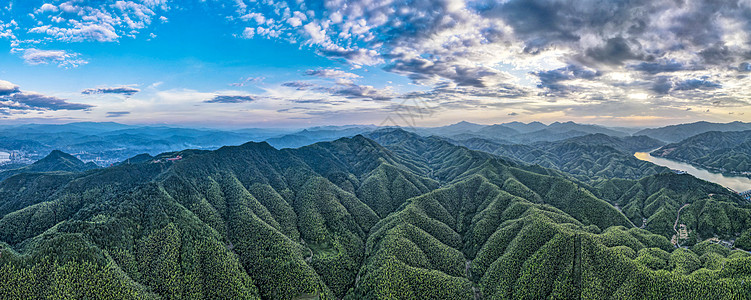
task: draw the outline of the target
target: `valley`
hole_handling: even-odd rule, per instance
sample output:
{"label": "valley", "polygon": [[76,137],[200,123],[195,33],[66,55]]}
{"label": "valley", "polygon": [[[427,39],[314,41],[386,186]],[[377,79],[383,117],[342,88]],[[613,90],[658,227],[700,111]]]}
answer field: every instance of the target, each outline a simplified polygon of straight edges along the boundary
{"label": "valley", "polygon": [[[751,264],[751,252],[723,247],[705,239],[738,240],[735,247],[746,247],[745,239],[751,240],[751,206],[736,194],[719,185],[663,170],[630,178],[630,169],[589,178],[579,171],[568,174],[561,165],[539,166],[516,159],[469,149],[439,137],[418,135],[401,129],[387,128],[294,149],[277,149],[262,141],[222,147],[216,150],[187,150],[131,159],[107,168],[91,167],[71,155],[56,151],[36,163],[10,173],[0,184],[0,263],[1,269],[0,296],[11,299],[28,291],[48,296],[63,293],[76,297],[131,298],[351,299],[414,298],[453,299],[562,298],[643,298],[649,295],[671,298],[705,297],[743,298]],[[584,166],[593,160],[616,168],[633,157],[620,139],[593,136],[565,142],[530,146]],[[678,224],[685,224],[688,234],[677,250],[670,240]],[[64,285],[76,276],[85,276],[98,284]],[[579,155],[557,154],[561,146]]]}
{"label": "valley", "polygon": [[727,175],[710,171],[696,167],[690,164],[659,157],[652,156],[649,152],[637,152],[633,155],[640,160],[646,161],[675,170],[684,172],[701,179],[719,184],[740,193],[751,189],[751,178],[743,176],[737,176]]}

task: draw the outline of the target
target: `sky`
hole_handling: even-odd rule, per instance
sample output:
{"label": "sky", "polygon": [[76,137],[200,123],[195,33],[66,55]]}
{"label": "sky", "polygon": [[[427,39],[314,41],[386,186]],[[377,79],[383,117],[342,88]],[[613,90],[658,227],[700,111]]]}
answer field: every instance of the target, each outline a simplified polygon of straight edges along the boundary
{"label": "sky", "polygon": [[414,126],[440,126],[464,120],[487,124],[521,121],[569,121],[616,126],[658,126],[704,120],[718,122],[751,121],[751,1],[655,0],[612,1],[584,0],[407,0],[316,0],[116,0],[2,0],[0,6],[0,124],[108,121],[130,124],[166,124],[213,127],[296,127],[355,124]]}

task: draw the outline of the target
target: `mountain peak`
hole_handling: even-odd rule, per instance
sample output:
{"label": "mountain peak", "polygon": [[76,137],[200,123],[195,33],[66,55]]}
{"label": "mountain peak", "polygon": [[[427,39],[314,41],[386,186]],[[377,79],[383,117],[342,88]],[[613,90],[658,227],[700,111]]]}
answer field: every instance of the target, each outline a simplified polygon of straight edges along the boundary
{"label": "mountain peak", "polygon": [[47,156],[33,164],[40,164],[54,162],[64,161],[72,163],[74,165],[84,165],[85,163],[76,157],[72,155],[59,150],[52,150]]}

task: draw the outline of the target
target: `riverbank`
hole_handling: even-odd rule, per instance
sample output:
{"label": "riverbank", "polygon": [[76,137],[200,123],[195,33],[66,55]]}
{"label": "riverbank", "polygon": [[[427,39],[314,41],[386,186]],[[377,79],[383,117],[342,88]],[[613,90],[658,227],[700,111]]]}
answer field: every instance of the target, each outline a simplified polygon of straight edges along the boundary
{"label": "riverbank", "polygon": [[670,169],[683,171],[696,177],[704,180],[719,184],[732,190],[740,192],[744,191],[751,190],[751,178],[743,176],[734,176],[717,173],[686,163],[659,157],[652,156],[647,152],[637,152],[633,155],[638,159],[651,162],[658,165],[670,168]]}

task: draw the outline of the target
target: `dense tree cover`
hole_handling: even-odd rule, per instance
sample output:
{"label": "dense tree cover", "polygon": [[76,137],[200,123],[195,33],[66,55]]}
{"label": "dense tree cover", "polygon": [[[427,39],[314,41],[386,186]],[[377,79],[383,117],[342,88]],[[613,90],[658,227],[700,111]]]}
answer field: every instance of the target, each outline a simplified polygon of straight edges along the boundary
{"label": "dense tree cover", "polygon": [[[591,185],[572,180],[560,171],[508,161],[494,155],[459,147],[437,138],[424,138],[399,130],[384,130],[369,134],[370,139],[360,136],[293,149],[277,150],[265,143],[252,143],[210,151],[184,151],[159,155],[155,159],[182,155],[183,160],[154,162],[145,160],[74,174],[19,174],[0,183],[0,270],[0,297],[15,300],[32,293],[40,298],[297,299],[404,299],[609,298],[739,298],[748,295],[751,261],[748,254],[704,242],[687,249],[675,250],[659,227],[640,229],[633,225],[636,216],[667,210],[678,204],[690,203],[683,220],[703,236],[748,233],[748,216],[735,197],[690,177],[665,174],[638,180],[610,180]],[[698,186],[695,192],[685,187]],[[611,204],[624,208],[623,213]]]}
{"label": "dense tree cover", "polygon": [[519,160],[526,163],[536,164],[548,168],[558,169],[569,174],[582,181],[593,181],[614,178],[636,179],[651,175],[668,172],[669,169],[636,159],[632,154],[636,151],[645,151],[655,149],[663,144],[658,141],[644,136],[624,137],[614,137],[601,134],[592,134],[554,142],[543,142],[526,145],[522,144],[503,144],[484,139],[475,138],[463,140],[452,140],[453,143],[473,149]]}
{"label": "dense tree cover", "polygon": [[686,162],[712,170],[731,173],[742,174],[745,172],[751,172],[751,130],[741,131],[724,132],[714,131],[708,132],[691,137],[676,143],[669,144],[653,152],[652,155],[663,157]]}
{"label": "dense tree cover", "polygon": [[624,214],[638,227],[643,227],[654,233],[670,237],[675,233],[674,227],[678,214],[678,210],[681,209],[679,224],[685,224],[703,240],[715,236],[723,238],[733,238],[751,226],[751,210],[742,205],[743,200],[734,193],[719,185],[700,180],[692,176],[685,174],[664,173],[635,181],[614,179],[597,184],[593,190],[596,195],[620,208]]}

